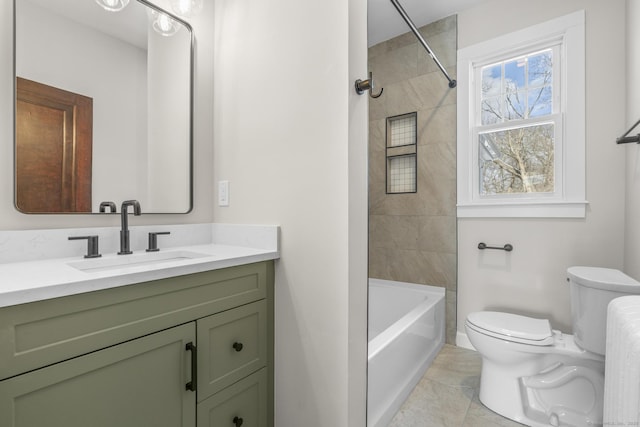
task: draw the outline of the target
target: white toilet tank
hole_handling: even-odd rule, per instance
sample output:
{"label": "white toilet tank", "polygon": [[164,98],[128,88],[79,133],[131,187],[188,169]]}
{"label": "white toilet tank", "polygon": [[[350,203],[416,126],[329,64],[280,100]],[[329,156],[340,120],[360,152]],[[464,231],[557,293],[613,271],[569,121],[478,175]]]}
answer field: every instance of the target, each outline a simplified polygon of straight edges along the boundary
{"label": "white toilet tank", "polygon": [[640,294],[640,283],[618,270],[605,268],[575,266],[567,270],[571,294],[571,304],[573,331],[575,343],[583,349],[601,355],[605,355],[606,339],[606,328],[607,306],[612,299],[630,294]]}

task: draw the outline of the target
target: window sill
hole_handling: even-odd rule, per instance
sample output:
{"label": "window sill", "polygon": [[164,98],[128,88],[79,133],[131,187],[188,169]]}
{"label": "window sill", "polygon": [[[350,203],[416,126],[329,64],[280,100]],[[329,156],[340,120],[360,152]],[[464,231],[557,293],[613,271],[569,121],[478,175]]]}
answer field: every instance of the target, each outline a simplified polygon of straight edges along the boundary
{"label": "window sill", "polygon": [[457,205],[457,216],[460,218],[585,218],[588,201],[569,201],[547,202],[526,202],[521,202],[479,203]]}

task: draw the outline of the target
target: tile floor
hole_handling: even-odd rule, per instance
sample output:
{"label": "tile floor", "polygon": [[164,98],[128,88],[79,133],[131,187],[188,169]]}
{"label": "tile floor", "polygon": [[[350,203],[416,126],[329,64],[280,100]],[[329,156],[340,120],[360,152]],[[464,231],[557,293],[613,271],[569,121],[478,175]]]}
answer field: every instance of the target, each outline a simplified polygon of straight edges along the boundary
{"label": "tile floor", "polygon": [[391,422],[390,427],[508,427],[523,426],[518,423],[502,417],[483,406],[478,397],[480,381],[481,359],[477,352],[450,345],[445,345],[412,393]]}

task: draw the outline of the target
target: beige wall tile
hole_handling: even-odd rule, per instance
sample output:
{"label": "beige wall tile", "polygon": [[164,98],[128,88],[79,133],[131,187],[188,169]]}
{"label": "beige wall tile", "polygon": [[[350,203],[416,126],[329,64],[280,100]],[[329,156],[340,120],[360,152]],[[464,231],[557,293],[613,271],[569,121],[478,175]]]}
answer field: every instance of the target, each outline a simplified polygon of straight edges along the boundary
{"label": "beige wall tile", "polygon": [[417,161],[418,165],[420,184],[423,181],[435,182],[444,185],[455,185],[456,179],[456,148],[447,143],[438,143],[418,146],[417,150],[418,154]]}
{"label": "beige wall tile", "polygon": [[449,104],[429,109],[417,111],[417,118],[418,144],[421,145],[440,143],[449,144],[455,151],[457,133],[456,126],[456,122],[457,109],[456,104]]}
{"label": "beige wall tile", "polygon": [[375,247],[409,249],[418,250],[418,240],[420,225],[420,217],[416,216],[399,216],[377,215],[371,215],[369,218],[369,245]]}
{"label": "beige wall tile", "polygon": [[[456,66],[457,60],[457,35],[455,31],[443,32],[425,38],[425,40],[432,51],[444,67]],[[423,74],[439,70],[435,61],[431,58],[420,44],[419,46],[422,50],[424,54],[418,55],[417,59],[418,63],[418,74]]]}
{"label": "beige wall tile", "polygon": [[369,125],[369,151],[384,151],[386,147],[386,119],[381,119],[377,120],[370,120]]}
{"label": "beige wall tile", "polygon": [[454,345],[456,344],[457,328],[457,292],[450,290],[446,290],[445,303],[445,343]]}
{"label": "beige wall tile", "polygon": [[413,78],[418,76],[418,47],[415,43],[401,48],[390,50],[385,53],[369,59],[369,70],[373,72],[374,84],[378,89],[391,84]]}
{"label": "beige wall tile", "polygon": [[420,218],[420,224],[418,242],[418,249],[422,251],[426,251],[452,254],[456,255],[456,228],[457,222],[455,216],[424,216]]}

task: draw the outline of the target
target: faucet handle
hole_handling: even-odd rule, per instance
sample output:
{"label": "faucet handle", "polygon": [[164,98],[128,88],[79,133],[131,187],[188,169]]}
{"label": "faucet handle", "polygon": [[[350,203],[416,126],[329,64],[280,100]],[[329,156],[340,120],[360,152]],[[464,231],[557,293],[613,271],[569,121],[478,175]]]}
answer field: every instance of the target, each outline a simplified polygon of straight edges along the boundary
{"label": "faucet handle", "polygon": [[171,233],[167,231],[163,232],[150,232],[148,238],[148,247],[145,252],[154,252],[159,251],[159,249],[157,245],[157,236],[160,235],[168,235]]}
{"label": "faucet handle", "polygon": [[98,240],[98,235],[93,235],[89,236],[74,236],[68,237],[68,240],[82,240],[87,239],[87,253],[83,258],[95,258],[103,256],[99,253]]}
{"label": "faucet handle", "polygon": [[114,202],[110,201],[105,201],[100,203],[99,208],[99,212],[101,213],[105,213],[108,208],[111,213],[116,213],[116,206]]}

